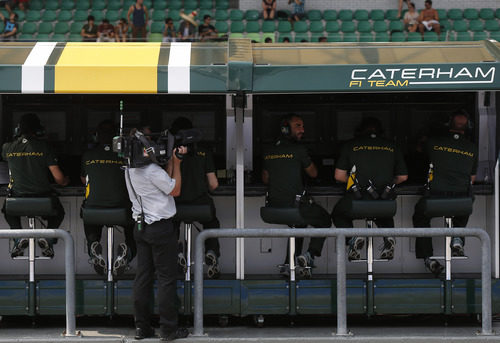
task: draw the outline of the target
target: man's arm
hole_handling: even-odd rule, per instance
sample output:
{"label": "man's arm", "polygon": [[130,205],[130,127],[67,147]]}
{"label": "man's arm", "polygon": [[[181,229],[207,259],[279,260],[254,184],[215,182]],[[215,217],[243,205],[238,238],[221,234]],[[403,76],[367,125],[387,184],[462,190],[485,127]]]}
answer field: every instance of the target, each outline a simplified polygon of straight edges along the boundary
{"label": "man's arm", "polygon": [[131,21],[130,17],[133,11],[133,6],[130,6],[128,11],[127,14],[127,19],[128,23],[131,23]]}
{"label": "man's arm", "polygon": [[181,172],[180,167],[181,161],[174,153],[172,157],[172,173],[171,177],[175,180],[175,186],[172,190],[169,195],[176,197],[180,195],[181,193],[181,181],[182,183],[181,176]]}
{"label": "man's arm", "polygon": [[148,11],[146,6],[142,6],[144,7],[145,17],[145,22],[147,23],[149,18],[148,15]]}
{"label": "man's arm", "polygon": [[3,21],[5,20],[5,17],[1,11],[0,12],[0,20]]}
{"label": "man's arm", "polygon": [[348,179],[347,170],[344,170],[336,168],[334,174],[334,176],[335,180],[343,183],[347,183]]}
{"label": "man's arm", "polygon": [[309,166],[304,169],[308,176],[312,178],[316,178],[318,173],[317,170],[316,165],[315,167],[314,163],[311,163]]}
{"label": "man's arm", "polygon": [[15,35],[17,32],[17,27],[14,27],[12,31],[9,32],[4,34],[4,37],[7,37]]}
{"label": "man's arm", "polygon": [[210,191],[214,191],[218,186],[218,180],[214,172],[211,172],[206,174],[208,185]]}
{"label": "man's arm", "polygon": [[52,165],[48,167],[55,181],[58,185],[65,186],[69,184],[69,177],[65,176],[64,175],[60,169],[59,166],[55,165]]}
{"label": "man's arm", "polygon": [[474,184],[475,183],[476,175],[472,175],[470,176],[471,180],[471,184]]}
{"label": "man's arm", "polygon": [[263,169],[262,172],[262,180],[264,184],[268,184],[269,182],[269,175],[268,171]]}

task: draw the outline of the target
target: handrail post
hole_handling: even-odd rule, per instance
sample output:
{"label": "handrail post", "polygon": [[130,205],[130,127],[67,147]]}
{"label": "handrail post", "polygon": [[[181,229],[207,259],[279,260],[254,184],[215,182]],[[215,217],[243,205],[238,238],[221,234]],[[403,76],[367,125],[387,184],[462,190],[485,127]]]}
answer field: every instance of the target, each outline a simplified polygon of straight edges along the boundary
{"label": "handrail post", "polygon": [[482,281],[482,293],[481,291],[482,299],[482,328],[481,335],[493,335],[492,327],[491,290],[491,244],[489,236],[485,231],[482,231],[478,237],[480,239],[482,248],[482,269],[481,273]]}
{"label": "handrail post", "polygon": [[346,315],[347,317],[346,300],[346,269],[345,246],[345,236],[341,234],[336,236],[337,264],[337,329],[336,336],[345,336],[349,335],[347,329],[347,322]]}
{"label": "handrail post", "polygon": [[[193,336],[204,336],[203,325],[203,264],[204,248],[204,244],[208,230],[203,230],[198,236],[195,242],[195,254],[194,277],[194,323]],[[190,290],[185,290],[185,292],[190,292]]]}

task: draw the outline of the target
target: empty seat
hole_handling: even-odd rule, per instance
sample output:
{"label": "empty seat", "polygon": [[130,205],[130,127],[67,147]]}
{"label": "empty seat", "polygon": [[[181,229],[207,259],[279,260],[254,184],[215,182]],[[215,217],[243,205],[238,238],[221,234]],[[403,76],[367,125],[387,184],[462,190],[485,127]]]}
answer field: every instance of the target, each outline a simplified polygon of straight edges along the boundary
{"label": "empty seat", "polygon": [[373,35],[371,33],[367,32],[361,32],[359,36],[359,42],[373,42],[374,40]]}
{"label": "empty seat", "polygon": [[102,10],[106,9],[106,5],[107,5],[105,1],[101,0],[93,0],[92,3],[92,9],[95,10]]}
{"label": "empty seat", "polygon": [[402,32],[392,32],[390,38],[391,41],[394,42],[404,42],[406,39],[405,34]]}
{"label": "empty seat", "polygon": [[216,9],[223,9],[227,10],[229,7],[229,2],[226,0],[216,0],[216,1],[215,5]]}
{"label": "empty seat", "polygon": [[29,41],[33,40],[33,35],[31,34],[25,34],[23,33],[18,36],[18,41]]}
{"label": "empty seat", "polygon": [[61,34],[63,35],[69,33],[70,29],[68,23],[66,22],[58,22],[55,24],[54,31],[57,34]]}
{"label": "empty seat", "polygon": [[479,32],[484,30],[484,24],[482,20],[477,19],[475,20],[471,20],[469,23],[469,29],[474,32]]}
{"label": "empty seat", "polygon": [[244,25],[242,21],[233,21],[231,24],[230,29],[231,33],[243,33],[244,31]]}
{"label": "empty seat", "polygon": [[[154,0],[153,6],[154,10],[165,10],[167,7],[167,1],[161,0],[156,0],[155,2]],[[109,7],[109,4],[108,5]]]}
{"label": "empty seat", "polygon": [[330,21],[326,23],[326,27],[325,28],[326,32],[333,33],[339,32],[340,31],[340,27],[337,21]]}
{"label": "empty seat", "polygon": [[403,22],[399,21],[391,21],[389,25],[389,31],[393,32],[402,31],[400,32],[404,31],[404,26]]}
{"label": "empty seat", "polygon": [[[109,10],[113,10],[117,11],[122,9],[122,5],[121,1],[116,0],[112,0],[108,2],[108,12]],[[166,2],[164,2],[163,3],[166,7]],[[129,10],[125,8],[124,8],[127,12]],[[163,9],[165,9],[164,7]]]}
{"label": "empty seat", "polygon": [[228,31],[228,26],[227,22],[223,21],[218,21],[215,23],[215,27],[217,31],[217,32],[222,33],[227,33]]}
{"label": "empty seat", "polygon": [[106,12],[106,14],[105,18],[107,19],[112,23],[118,21],[120,18],[120,12],[116,10],[109,10],[109,8]]}
{"label": "empty seat", "polygon": [[229,37],[232,38],[244,38],[244,37],[243,33],[230,33]]}
{"label": "empty seat", "polygon": [[463,17],[462,10],[454,8],[455,9],[450,9],[447,14],[449,19],[454,20],[458,20],[463,19]]}
{"label": "empty seat", "polygon": [[228,20],[229,16],[227,10],[218,9],[215,13],[215,20]]}
{"label": "empty seat", "polygon": [[371,32],[371,26],[370,22],[366,21],[359,21],[357,25],[357,31],[362,33],[366,33]]}
{"label": "empty seat", "polygon": [[479,41],[488,39],[488,36],[486,32],[482,31],[478,32],[474,32],[473,36],[473,40],[475,41]]}
{"label": "empty seat", "polygon": [[[283,42],[285,39],[286,38],[290,41],[292,41],[291,37],[289,37],[291,36],[286,34],[284,35],[280,35],[279,38],[279,42]],[[264,41],[264,39],[261,40]]]}
{"label": "empty seat", "polygon": [[76,21],[86,21],[88,16],[88,11],[84,10],[76,10],[73,16],[73,20]]}
{"label": "empty seat", "polygon": [[90,8],[90,4],[88,0],[77,0],[76,5],[76,9],[79,10],[88,10]]}
{"label": "empty seat", "polygon": [[500,31],[494,31],[496,32],[491,32],[490,35],[490,39],[497,40],[495,41],[500,41]]}
{"label": "empty seat", "polygon": [[207,9],[212,10],[213,8],[213,4],[212,0],[201,0],[199,5],[200,9]]}
{"label": "empty seat", "polygon": [[72,19],[72,15],[71,11],[65,10],[61,10],[57,16],[57,20],[60,21],[70,21]]}
{"label": "empty seat", "polygon": [[357,42],[357,35],[353,32],[346,32],[348,33],[344,33],[343,36],[342,41],[345,42]]}
{"label": "empty seat", "polygon": [[424,33],[424,41],[438,41],[438,36],[436,32],[428,31]]}
{"label": "empty seat", "polygon": [[311,21],[317,21],[322,19],[321,11],[317,10],[311,10],[307,12],[307,18]]}
{"label": "empty seat", "polygon": [[309,42],[310,38],[308,33],[304,32],[300,32],[302,33],[298,33],[295,35],[294,42],[300,42],[305,41]]}
{"label": "empty seat", "polygon": [[353,12],[352,10],[344,9],[339,11],[339,19],[343,21],[351,21],[353,18]]}
{"label": "empty seat", "polygon": [[467,23],[463,20],[455,20],[453,24],[453,30],[457,32],[464,32],[468,30]]}
{"label": "empty seat", "polygon": [[248,21],[255,21],[259,20],[260,14],[257,10],[247,10],[245,13],[245,19]]}
{"label": "empty seat", "polygon": [[152,33],[162,33],[165,25],[164,22],[160,21],[156,21],[151,24],[150,31]]}
{"label": "empty seat", "polygon": [[386,11],[386,16],[385,14],[386,19],[390,20],[391,21],[395,21],[395,20],[399,21],[401,19],[399,18],[398,17],[398,10],[394,9],[391,9]]}
{"label": "empty seat", "polygon": [[[39,11],[43,9],[44,8],[43,5],[42,1],[36,0],[34,0],[29,3],[29,9],[35,11]],[[74,5],[73,1],[70,2],[72,3],[74,7]]]}
{"label": "empty seat", "polygon": [[148,41],[153,42],[162,42],[163,38],[163,34],[161,33],[151,33],[148,38]]}
{"label": "empty seat", "polygon": [[369,19],[369,14],[367,10],[361,9],[359,9],[354,12],[354,19],[358,20],[359,21],[365,21]]}
{"label": "empty seat", "polygon": [[315,33],[321,33],[325,30],[324,29],[322,21],[318,20],[319,21],[311,21],[310,24],[310,29],[309,27],[310,32]]}
{"label": "empty seat", "polygon": [[323,35],[322,33],[312,33],[311,36],[311,42],[319,42],[319,38],[324,36]]}
{"label": "empty seat", "polygon": [[43,42],[47,42],[51,41],[50,36],[49,34],[42,33],[38,33],[36,37],[36,41]]}
{"label": "empty seat", "polygon": [[[82,29],[85,24],[85,22],[76,22],[76,21],[72,23],[70,27],[70,33],[73,34],[80,34]],[[80,39],[81,41],[81,36]]]}
{"label": "empty seat", "polygon": [[51,22],[56,20],[57,16],[55,11],[51,10],[46,10],[43,14],[41,19],[44,21]]}
{"label": "empty seat", "polygon": [[390,40],[389,35],[385,32],[377,32],[375,36],[375,41],[378,42],[389,42]]}
{"label": "empty seat", "polygon": [[355,31],[355,26],[354,22],[350,21],[343,21],[341,27],[341,31],[345,33],[350,33]]}
{"label": "empty seat", "polygon": [[337,20],[338,16],[338,14],[336,10],[325,10],[323,13],[323,19],[326,21],[333,21]]}
{"label": "empty seat", "polygon": [[82,37],[78,34],[73,34],[73,33],[69,35],[68,40],[68,41],[73,42],[77,42],[82,40]]}
{"label": "empty seat", "polygon": [[167,5],[168,9],[172,9],[179,10],[182,8],[182,4],[181,1],[171,0],[173,1],[167,1]]}
{"label": "empty seat", "polygon": [[38,31],[39,34],[49,34],[53,32],[53,27],[52,23],[48,22],[43,22],[39,24]]}
{"label": "empty seat", "polygon": [[377,33],[386,32],[388,28],[386,22],[382,20],[378,21],[374,21],[373,26],[373,31]]}
{"label": "empty seat", "polygon": [[21,33],[22,32],[23,34],[27,34],[31,35],[34,34],[37,30],[37,25],[33,22],[26,22],[22,27]]}
{"label": "empty seat", "polygon": [[91,11],[90,15],[92,15],[95,19],[95,23],[98,24],[101,22],[104,17],[104,12],[102,11]]}
{"label": "empty seat", "polygon": [[448,12],[444,9],[437,9],[438,15],[440,21],[444,19],[447,19],[448,18],[447,13]]}
{"label": "empty seat", "polygon": [[330,42],[341,42],[341,34],[337,32],[333,33],[329,33],[327,37],[327,41]]}
{"label": "empty seat", "polygon": [[303,33],[308,31],[308,26],[306,22],[304,21],[298,21],[300,22],[295,22],[294,27],[293,25],[293,30],[298,33]]}
{"label": "empty seat", "polygon": [[41,15],[40,11],[33,10],[29,10],[27,13],[26,18],[27,21],[39,21],[41,19]]}
{"label": "empty seat", "polygon": [[478,10],[472,8],[468,8],[464,10],[463,14],[464,18],[465,18],[469,20],[474,20],[479,18],[479,14]]}
{"label": "empty seat", "polygon": [[51,41],[54,42],[65,42],[66,40],[66,35],[64,34],[59,34],[56,33],[52,36]]}
{"label": "empty seat", "polygon": [[59,9],[59,5],[58,1],[54,0],[50,0],[46,1],[44,6],[45,10],[52,10],[54,11]]}
{"label": "empty seat", "polygon": [[377,9],[373,10],[371,10],[370,15],[370,19],[374,21],[381,21],[385,19],[385,15],[383,10]]}
{"label": "empty seat", "polygon": [[500,30],[500,26],[498,21],[494,19],[490,20],[486,20],[485,23],[485,30],[492,32],[493,31],[498,31]]}
{"label": "empty seat", "polygon": [[278,24],[278,32],[281,33],[287,33],[291,32],[292,28],[290,22],[286,21],[280,21]]}
{"label": "empty seat", "polygon": [[440,25],[442,29],[442,31],[448,31],[452,29],[452,24],[447,20],[440,20]]}
{"label": "empty seat", "polygon": [[[184,0],[184,8],[187,9],[192,9],[194,10],[198,8],[198,2],[195,0]],[[186,13],[189,13],[187,10]]]}
{"label": "empty seat", "polygon": [[180,11],[178,10],[169,10],[168,13],[167,17],[169,17],[173,20],[175,21],[179,21],[181,19],[180,15]]}
{"label": "empty seat", "polygon": [[498,8],[495,10],[495,14],[496,18],[500,19],[500,8]]}
{"label": "empty seat", "polygon": [[230,12],[230,16],[229,16],[231,21],[239,21],[243,20],[244,16],[243,12],[240,10],[231,10]]}
{"label": "empty seat", "polygon": [[276,30],[276,25],[274,21],[264,21],[262,24],[262,29],[261,27],[262,32],[267,33],[275,32]]}
{"label": "empty seat", "polygon": [[414,32],[409,32],[407,37],[407,41],[411,42],[422,41],[422,37],[420,33]]}
{"label": "empty seat", "polygon": [[484,9],[480,9],[479,13],[479,17],[484,20],[489,20],[494,19],[495,15],[493,10],[488,8],[482,8]]}
{"label": "empty seat", "polygon": [[[152,20],[155,21],[164,21],[166,17],[166,14],[164,10],[154,10],[152,14]],[[108,12],[110,12],[109,9]]]}
{"label": "empty seat", "polygon": [[261,42],[261,38],[260,33],[253,32],[251,33],[247,33],[246,38],[251,40],[252,41]]}
{"label": "empty seat", "polygon": [[260,26],[258,21],[250,21],[246,23],[245,31],[248,33],[255,33],[260,32]]}
{"label": "empty seat", "polygon": [[457,32],[456,35],[456,40],[459,41],[472,41],[470,33],[466,31],[461,31],[463,32]]}

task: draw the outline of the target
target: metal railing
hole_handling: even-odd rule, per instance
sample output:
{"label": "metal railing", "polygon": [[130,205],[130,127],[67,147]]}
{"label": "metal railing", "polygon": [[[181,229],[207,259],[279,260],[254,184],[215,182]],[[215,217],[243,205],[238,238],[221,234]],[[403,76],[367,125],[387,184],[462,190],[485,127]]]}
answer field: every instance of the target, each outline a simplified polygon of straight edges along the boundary
{"label": "metal railing", "polygon": [[346,285],[346,256],[345,237],[360,236],[385,237],[389,236],[408,237],[470,236],[476,237],[481,241],[482,255],[481,285],[482,299],[482,328],[480,335],[492,335],[491,282],[491,251],[490,238],[485,230],[477,228],[396,228],[385,229],[381,228],[369,229],[365,228],[333,229],[293,229],[248,228],[244,229],[211,229],[202,231],[197,237],[195,245],[194,292],[194,327],[193,336],[204,336],[203,321],[203,267],[204,245],[205,240],[209,238],[235,238],[292,237],[336,237],[337,267],[337,330],[336,335],[342,336],[349,335],[347,328]]}
{"label": "metal railing", "polygon": [[7,229],[3,230],[0,230],[0,238],[59,238],[64,241],[65,251],[65,276],[66,282],[65,286],[66,300],[66,330],[64,335],[69,337],[73,336],[77,336],[76,329],[75,304],[75,266],[74,243],[72,236],[66,231],[59,229],[26,229],[24,230],[20,229],[12,230]]}

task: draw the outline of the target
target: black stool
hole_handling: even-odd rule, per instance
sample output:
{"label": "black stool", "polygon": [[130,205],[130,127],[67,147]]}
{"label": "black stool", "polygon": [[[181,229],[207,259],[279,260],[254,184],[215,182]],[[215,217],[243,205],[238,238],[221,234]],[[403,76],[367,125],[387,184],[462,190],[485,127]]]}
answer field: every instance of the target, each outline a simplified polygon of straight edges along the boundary
{"label": "black stool", "polygon": [[[426,198],[422,199],[423,203],[424,213],[425,216],[430,218],[435,217],[444,217],[444,223],[447,228],[453,228],[453,217],[462,216],[469,216],[472,212],[472,197],[462,197],[460,198]],[[445,256],[435,256],[429,257],[432,259],[445,260],[446,276],[446,280],[451,281],[451,259],[467,259],[467,256],[459,256],[451,257],[451,241],[452,237],[447,236],[445,240]]]}
{"label": "black stool", "polygon": [[114,260],[114,230],[115,226],[125,226],[130,225],[131,221],[132,221],[130,211],[125,208],[95,208],[82,206],[82,218],[85,224],[90,225],[105,226],[107,229],[107,282],[113,282],[113,275],[112,268]]}
{"label": "black stool", "polygon": [[209,222],[214,218],[214,214],[211,206],[207,204],[200,205],[184,204],[176,204],[176,213],[174,220],[184,223],[184,237],[186,241],[186,264],[185,281],[191,281],[190,277],[192,262],[192,226],[194,222],[200,222],[198,223]]}
{"label": "black stool", "polygon": [[[31,198],[27,197],[6,197],[5,212],[8,215],[22,217],[28,217],[29,229],[35,229],[35,217],[44,217],[57,215],[56,207],[54,203],[54,199],[50,197]],[[29,238],[29,256],[27,257],[22,256],[14,257],[14,259],[27,259],[29,262],[29,309],[30,315],[35,315],[35,302],[36,298],[35,293],[35,260],[50,259],[50,257],[36,256],[35,251],[35,238]]]}
{"label": "black stool", "polygon": [[[289,208],[267,207],[261,207],[260,212],[261,217],[263,221],[269,224],[273,224],[286,225],[293,228],[298,227],[305,227],[306,225],[302,216],[301,216],[299,208],[293,207]],[[290,281],[295,281],[295,237],[289,237],[289,261],[290,277]]]}

